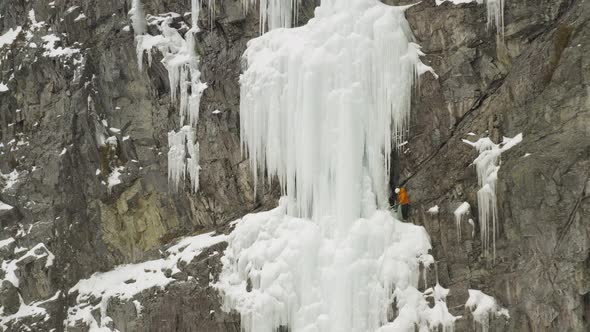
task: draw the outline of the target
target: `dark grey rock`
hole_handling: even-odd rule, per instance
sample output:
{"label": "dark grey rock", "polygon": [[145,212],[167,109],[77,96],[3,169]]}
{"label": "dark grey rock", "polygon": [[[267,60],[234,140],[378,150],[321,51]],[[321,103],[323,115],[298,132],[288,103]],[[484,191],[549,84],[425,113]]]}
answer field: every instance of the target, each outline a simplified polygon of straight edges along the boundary
{"label": "dark grey rock", "polygon": [[[429,284],[437,278],[443,286],[450,287],[449,306],[454,313],[467,316],[458,322],[457,331],[474,330],[463,305],[469,288],[481,289],[510,310],[511,320],[494,319],[492,331],[589,330],[590,309],[589,209],[590,127],[588,91],[590,67],[588,63],[590,2],[581,0],[506,1],[504,39],[486,29],[485,7],[474,3],[455,5],[448,2],[436,7],[433,0],[425,0],[407,9],[406,16],[425,55],[423,62],[433,67],[440,79],[424,74],[414,94],[408,152],[394,155],[393,184],[405,184],[412,200],[412,222],[425,226],[431,236],[438,273],[429,273]],[[16,208],[0,215],[1,239],[16,237],[19,246],[30,248],[41,242],[57,257],[49,269],[43,259],[24,259],[19,265],[19,289],[1,286],[0,300],[7,313],[16,309],[19,292],[27,303],[49,299],[59,290],[69,290],[78,280],[121,264],[160,258],[160,251],[179,237],[211,229],[228,230],[227,224],[245,214],[274,206],[279,190],[258,184],[258,194],[254,195],[250,168],[239,147],[239,88],[240,58],[248,40],[258,35],[257,12],[243,13],[238,1],[218,2],[212,22],[206,6],[200,15],[202,32],[198,35],[204,81],[209,85],[203,96],[197,135],[201,149],[201,190],[193,195],[187,186],[174,193],[167,185],[167,132],[178,127],[178,106],[170,101],[167,73],[155,52],[153,64],[138,70],[132,31],[126,31],[130,1],[92,0],[84,2],[56,0],[53,7],[47,2],[0,1],[0,32],[19,25],[29,30],[28,12],[34,8],[36,20],[47,24],[34,32],[31,41],[42,46],[41,36],[51,33],[60,34],[59,45],[80,48],[81,55],[66,59],[42,57],[43,47],[31,48],[23,35],[12,46],[0,49],[0,81],[7,83],[11,93],[0,93],[0,169],[3,174],[18,171],[18,181],[9,189],[0,178],[0,199]],[[164,290],[147,290],[131,300],[110,300],[107,311],[113,326],[121,331],[240,331],[238,315],[222,313],[217,293],[209,285],[209,275],[218,276],[220,246],[208,250],[170,276],[177,279]],[[477,207],[477,177],[472,162],[477,152],[460,141],[470,132],[490,135],[495,141],[523,132],[524,141],[503,155],[498,184],[499,231],[496,262],[482,258]],[[62,331],[64,317],[76,294],[65,294],[47,305],[50,319],[38,316],[7,324],[8,331]],[[462,224],[462,241],[457,240],[453,210],[464,200],[470,203],[476,226],[474,237],[470,225]],[[146,13],[189,12],[189,2],[144,0]],[[118,166],[125,166],[121,183],[109,192],[102,181]],[[313,16],[314,0],[302,1],[300,24]],[[96,136],[101,133],[116,136],[117,146],[99,147]],[[3,260],[17,258],[13,247],[0,251]],[[89,327],[81,322],[69,331],[87,331]],[[426,210],[437,203],[440,214],[430,215]],[[119,134],[108,133],[109,126],[121,129]],[[399,5],[415,1],[383,1]],[[75,20],[83,12],[87,19]],[[66,13],[74,4],[80,7]]]}
{"label": "dark grey rock", "polygon": [[[534,6],[520,2],[507,2],[505,42],[486,31],[481,21],[483,7],[471,4],[456,6],[445,4],[435,9],[431,2],[424,2],[409,9],[406,14],[425,53],[425,62],[433,67],[441,77],[437,80],[423,76],[413,107],[412,131],[409,138],[410,153],[398,156],[397,181],[406,185],[413,200],[414,222],[425,226],[432,238],[440,283],[451,287],[450,305],[459,314],[467,296],[465,288],[480,289],[496,298],[510,310],[511,318],[507,325],[501,321],[491,327],[496,331],[587,330],[588,286],[588,224],[583,220],[590,220],[587,205],[590,134],[589,110],[583,87],[588,84],[588,62],[585,55],[590,33],[586,25],[590,16],[589,3],[581,1],[537,1]],[[497,192],[499,203],[499,230],[496,262],[482,258],[479,237],[479,222],[476,210],[471,211],[476,225],[475,237],[465,239],[471,228],[464,224],[462,242],[456,238],[453,212],[458,202],[466,201],[477,208],[477,176],[471,164],[477,153],[461,141],[470,131],[480,136],[487,132],[497,143],[504,136],[524,135],[524,141],[502,155]],[[437,203],[442,212],[434,217],[424,212]],[[457,329],[470,329],[470,323],[461,322]]]}
{"label": "dark grey rock", "polygon": [[10,281],[4,280],[0,286],[0,304],[3,310],[3,315],[8,315],[15,314],[19,309],[20,305],[20,301],[19,297],[18,290]]}

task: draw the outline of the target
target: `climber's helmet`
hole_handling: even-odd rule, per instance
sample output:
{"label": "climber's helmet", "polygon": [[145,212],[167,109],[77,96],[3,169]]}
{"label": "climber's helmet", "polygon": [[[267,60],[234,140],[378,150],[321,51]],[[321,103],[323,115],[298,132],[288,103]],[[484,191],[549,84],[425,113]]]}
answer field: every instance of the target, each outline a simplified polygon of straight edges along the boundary
{"label": "climber's helmet", "polygon": [[399,194],[400,193],[400,189],[398,188],[396,188],[395,191],[396,194]]}

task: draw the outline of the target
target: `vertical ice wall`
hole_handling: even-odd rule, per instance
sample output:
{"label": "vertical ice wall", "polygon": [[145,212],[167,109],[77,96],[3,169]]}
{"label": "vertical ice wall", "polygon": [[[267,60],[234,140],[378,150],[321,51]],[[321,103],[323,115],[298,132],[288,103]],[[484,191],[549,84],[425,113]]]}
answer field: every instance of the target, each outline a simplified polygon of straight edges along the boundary
{"label": "vertical ice wall", "polygon": [[250,42],[244,56],[248,68],[241,77],[241,137],[243,145],[250,158],[251,166],[271,178],[277,176],[285,194],[296,201],[290,206],[292,215],[304,217],[332,215],[350,221],[367,215],[364,210],[362,197],[362,185],[365,175],[369,177],[378,207],[386,207],[388,199],[387,180],[392,144],[400,143],[408,124],[412,86],[418,70],[424,68],[419,61],[420,49],[411,40],[411,33],[401,9],[384,5],[376,1],[324,1],[316,10],[316,17],[301,28],[273,31]]}
{"label": "vertical ice wall", "polygon": [[[387,211],[389,158],[393,144],[401,143],[408,125],[412,87],[418,73],[430,69],[419,62],[419,46],[411,42],[411,33],[401,8],[387,6],[376,0],[324,0],[306,26],[298,28],[273,30],[250,42],[244,56],[247,68],[241,78],[241,139],[255,175],[264,174],[270,180],[277,178],[286,196],[275,210],[249,215],[240,220],[228,238],[228,247],[222,259],[223,269],[216,287],[220,290],[226,310],[234,309],[241,313],[242,328],[246,331],[271,332],[285,325],[292,331],[385,331],[450,329],[456,319],[442,303],[446,294],[442,289],[425,294],[417,290],[421,266],[427,268],[434,260],[429,254],[430,242],[424,228],[398,221]],[[399,313],[394,322],[388,322],[388,312],[394,299]],[[430,296],[435,298],[432,308],[426,299]]]}
{"label": "vertical ice wall", "polygon": [[189,178],[192,190],[197,192],[199,184],[199,145],[196,139],[196,128],[198,119],[201,95],[208,85],[201,82],[201,74],[199,68],[200,59],[196,51],[196,35],[199,31],[198,21],[201,4],[199,0],[191,0],[191,27],[184,37],[180,35],[176,29],[170,27],[171,21],[170,17],[163,19],[159,26],[160,35],[152,35],[146,34],[146,22],[141,0],[134,0],[130,13],[136,36],[136,48],[139,67],[142,68],[144,52],[147,52],[150,66],[152,48],[158,49],[163,55],[162,64],[167,68],[170,85],[170,93],[172,101],[179,104],[181,128],[177,131],[171,131],[168,135],[169,150],[168,155],[168,176],[171,187],[177,190],[182,180]]}

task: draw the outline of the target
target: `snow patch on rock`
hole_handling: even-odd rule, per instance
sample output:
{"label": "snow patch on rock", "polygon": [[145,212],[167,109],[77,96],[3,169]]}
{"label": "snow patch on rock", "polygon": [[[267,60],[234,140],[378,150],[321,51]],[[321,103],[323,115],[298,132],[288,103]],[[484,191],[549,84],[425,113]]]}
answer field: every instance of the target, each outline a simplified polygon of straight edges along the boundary
{"label": "snow patch on rock", "polygon": [[11,45],[16,39],[22,30],[22,27],[19,26],[15,28],[11,28],[7,31],[4,34],[0,35],[0,48],[4,47],[6,45]]}
{"label": "snow patch on rock", "polygon": [[428,213],[433,214],[438,214],[439,212],[439,207],[440,206],[436,205],[432,207],[427,210]]}
{"label": "snow patch on rock", "polygon": [[468,289],[469,297],[465,305],[472,313],[474,321],[481,326],[482,332],[487,332],[490,324],[490,319],[502,316],[509,320],[510,316],[508,310],[499,306],[494,298],[478,290]]}
{"label": "snow patch on rock", "polygon": [[[75,304],[69,308],[67,318],[65,322],[66,327],[74,327],[79,322],[83,322],[93,331],[100,331],[107,328],[110,318],[107,314],[108,304],[111,298],[130,300],[142,291],[154,288],[162,288],[175,280],[164,272],[171,269],[172,273],[179,271],[177,265],[180,261],[187,263],[197,256],[206,248],[226,240],[226,235],[215,235],[211,233],[208,233],[182,239],[175,245],[166,250],[166,258],[135,264],[121,265],[110,271],[93,274],[90,278],[79,281],[68,293],[73,294],[78,293]],[[91,312],[98,309],[101,319],[97,321]],[[141,313],[141,303],[134,301],[136,307]]]}

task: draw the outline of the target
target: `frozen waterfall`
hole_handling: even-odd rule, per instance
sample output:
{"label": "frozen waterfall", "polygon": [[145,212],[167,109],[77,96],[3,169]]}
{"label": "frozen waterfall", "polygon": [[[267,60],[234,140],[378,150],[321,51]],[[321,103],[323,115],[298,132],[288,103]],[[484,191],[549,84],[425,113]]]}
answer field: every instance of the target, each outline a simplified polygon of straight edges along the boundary
{"label": "frozen waterfall", "polygon": [[[402,8],[387,6],[376,0],[323,0],[308,24],[298,28],[273,30],[250,42],[244,56],[246,68],[241,78],[241,139],[255,175],[278,180],[285,196],[275,210],[245,216],[229,236],[220,279],[216,286],[222,295],[225,310],[235,309],[240,313],[244,331],[271,332],[284,325],[292,331],[412,331],[416,328],[450,330],[456,319],[443,304],[447,292],[441,287],[422,293],[416,289],[421,275],[434,261],[429,254],[430,240],[424,228],[396,220],[387,209],[390,154],[393,145],[402,142],[408,128],[411,96],[414,82],[418,75],[431,69],[420,63],[420,48],[414,43]],[[392,302],[397,306],[398,316],[390,322]],[[432,307],[428,304],[427,297],[433,297],[436,305]]]}
{"label": "frozen waterfall", "polygon": [[291,215],[310,218],[332,215],[345,222],[369,216],[371,211],[364,202],[362,187],[365,176],[371,180],[371,193],[375,195],[377,207],[386,208],[388,196],[387,180],[392,144],[401,143],[408,124],[412,87],[418,72],[427,69],[419,60],[420,51],[418,46],[411,42],[411,33],[402,9],[384,5],[376,1],[324,1],[316,10],[316,17],[303,27],[273,31],[250,42],[244,56],[248,68],[241,77],[241,136],[243,147],[249,155],[252,169],[268,174],[269,180],[277,176],[285,194],[297,201],[289,206]]}

